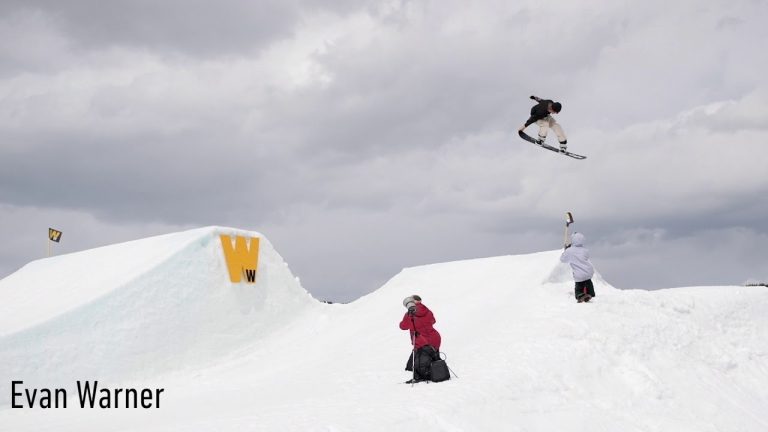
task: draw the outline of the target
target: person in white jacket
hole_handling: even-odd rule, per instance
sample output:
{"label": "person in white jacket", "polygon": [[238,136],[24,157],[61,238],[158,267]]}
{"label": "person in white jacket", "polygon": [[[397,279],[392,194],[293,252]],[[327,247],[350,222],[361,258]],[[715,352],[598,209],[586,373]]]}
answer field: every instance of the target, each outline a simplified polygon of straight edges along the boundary
{"label": "person in white jacket", "polygon": [[565,245],[565,249],[560,258],[562,262],[567,263],[571,266],[575,283],[575,295],[577,302],[588,302],[591,298],[595,297],[594,287],[591,279],[594,274],[594,268],[589,259],[589,253],[588,249],[584,247],[584,235],[576,231],[571,237],[570,244]]}

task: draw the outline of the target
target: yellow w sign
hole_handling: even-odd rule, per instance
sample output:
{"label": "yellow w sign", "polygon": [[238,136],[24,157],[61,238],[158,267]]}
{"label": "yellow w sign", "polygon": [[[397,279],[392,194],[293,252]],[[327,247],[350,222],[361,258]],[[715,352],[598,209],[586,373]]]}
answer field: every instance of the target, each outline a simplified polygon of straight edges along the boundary
{"label": "yellow w sign", "polygon": [[49,240],[59,243],[62,235],[62,232],[54,229],[53,228],[49,228]]}
{"label": "yellow w sign", "polygon": [[241,282],[243,274],[248,283],[255,283],[256,279],[256,272],[258,264],[259,252],[259,238],[250,238],[250,244],[247,243],[247,239],[242,236],[236,236],[234,246],[231,237],[226,235],[220,235],[222,245],[230,277],[231,282],[236,283]]}

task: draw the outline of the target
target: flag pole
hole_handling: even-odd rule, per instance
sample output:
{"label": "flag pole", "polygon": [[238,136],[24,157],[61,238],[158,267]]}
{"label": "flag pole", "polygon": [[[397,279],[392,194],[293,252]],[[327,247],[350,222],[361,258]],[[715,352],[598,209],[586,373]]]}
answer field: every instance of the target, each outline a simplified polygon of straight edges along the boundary
{"label": "flag pole", "polygon": [[59,242],[61,238],[62,232],[54,229],[53,228],[49,228],[48,236],[47,249],[47,255],[50,259],[51,253],[51,242],[54,241],[58,243]]}
{"label": "flag pole", "polygon": [[566,212],[566,221],[564,235],[564,247],[567,245],[568,241],[568,226],[574,222],[574,220],[571,212]]}

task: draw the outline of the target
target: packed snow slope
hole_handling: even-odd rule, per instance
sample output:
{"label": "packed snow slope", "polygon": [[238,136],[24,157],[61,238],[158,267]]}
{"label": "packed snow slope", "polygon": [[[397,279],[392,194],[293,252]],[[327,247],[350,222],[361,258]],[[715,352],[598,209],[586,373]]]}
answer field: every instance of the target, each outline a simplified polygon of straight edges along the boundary
{"label": "packed snow slope", "polygon": [[[119,244],[32,262],[0,282],[0,370],[4,379],[0,384],[0,407],[9,405],[9,379],[24,379],[25,385],[51,388],[91,377],[109,380],[139,378],[207,363],[270,334],[277,317],[290,310],[301,310],[317,303],[303,290],[282,259],[259,233],[225,228],[210,227]],[[220,238],[220,234],[261,238],[257,290],[253,285],[230,283]]]}
{"label": "packed snow slope", "polygon": [[[405,269],[377,291],[347,305],[325,305],[311,299],[288,273],[268,286],[221,283],[215,248],[208,250],[218,228],[179,234],[190,239],[168,247],[172,261],[189,248],[207,250],[210,257],[188,265],[154,264],[139,269],[141,248],[123,252],[138,263],[133,280],[145,280],[154,271],[163,272],[137,290],[127,280],[76,301],[62,295],[40,312],[32,312],[34,298],[6,292],[32,288],[35,273],[46,273],[56,260],[44,260],[0,282],[2,312],[20,316],[0,321],[0,393],[8,394],[11,379],[37,380],[71,379],[72,370],[59,361],[28,369],[16,364],[37,361],[35,355],[54,356],[65,345],[78,343],[66,328],[73,323],[89,321],[102,306],[114,312],[127,303],[132,313],[101,316],[97,326],[80,326],[76,336],[88,339],[88,351],[96,353],[89,368],[73,379],[98,379],[107,386],[165,388],[163,404],[159,409],[82,409],[73,402],[65,409],[0,409],[0,430],[29,431],[248,431],[756,431],[768,431],[768,290],[760,287],[690,287],[655,291],[617,290],[596,276],[596,298],[588,304],[574,303],[570,270],[558,262],[559,251],[461,261]],[[407,333],[397,328],[404,311],[402,298],[418,293],[435,314],[449,365],[459,377],[443,383],[402,384],[410,375],[403,370],[410,349]],[[212,302],[210,311],[201,303],[192,310],[209,318],[216,331],[195,332],[200,338],[182,338],[174,346],[185,353],[177,369],[155,342],[155,333],[166,330],[158,321],[168,313],[166,324],[180,318],[198,295]],[[100,374],[121,360],[102,352],[115,349],[145,357],[122,364],[113,379]],[[102,325],[140,332],[139,341],[100,335]],[[189,290],[154,287],[179,279],[182,272]],[[26,350],[39,340],[37,351],[6,350],[9,339]],[[166,368],[147,370],[156,354]],[[156,239],[153,248],[174,240],[175,235]],[[200,354],[207,362],[186,361]],[[53,313],[59,303],[67,313]],[[68,383],[69,393],[75,395],[74,382]],[[104,298],[115,297],[112,302],[98,304]]]}

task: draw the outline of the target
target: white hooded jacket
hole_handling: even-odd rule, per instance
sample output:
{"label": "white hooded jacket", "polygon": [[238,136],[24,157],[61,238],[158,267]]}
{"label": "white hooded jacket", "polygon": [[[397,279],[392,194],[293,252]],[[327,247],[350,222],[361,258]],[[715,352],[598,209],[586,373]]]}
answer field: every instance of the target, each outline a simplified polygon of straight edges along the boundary
{"label": "white hooded jacket", "polygon": [[581,233],[575,232],[571,238],[571,246],[564,251],[559,259],[563,262],[570,264],[575,282],[580,282],[588,280],[592,278],[594,274],[594,268],[589,259],[589,251],[584,246],[584,237]]}

